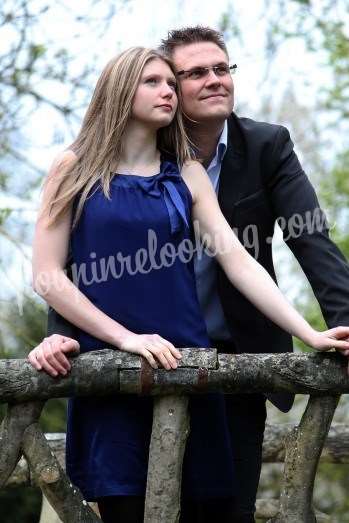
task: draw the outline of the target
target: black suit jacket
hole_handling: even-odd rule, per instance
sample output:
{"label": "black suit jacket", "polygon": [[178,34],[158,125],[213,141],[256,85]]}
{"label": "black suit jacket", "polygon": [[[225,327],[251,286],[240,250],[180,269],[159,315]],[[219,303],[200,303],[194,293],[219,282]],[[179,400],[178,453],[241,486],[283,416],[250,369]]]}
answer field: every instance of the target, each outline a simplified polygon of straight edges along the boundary
{"label": "black suit jacket", "polygon": [[[228,120],[228,145],[222,166],[218,199],[222,210],[227,220],[249,252],[260,262],[276,281],[271,246],[275,223],[278,219],[283,230],[285,241],[297,258],[309,281],[319,302],[328,326],[349,325],[349,268],[345,259],[328,235],[328,228],[313,188],[303,170],[293,149],[293,144],[286,128],[245,118],[239,118],[233,113]],[[237,352],[254,353],[275,353],[292,351],[292,338],[268,319],[232,286],[222,270],[218,267],[218,289],[225,316],[233,334]],[[74,338],[74,327],[50,308],[48,319],[48,335],[57,332]],[[293,394],[267,395],[283,411],[289,410],[293,401]]]}
{"label": "black suit jacket", "polygon": [[[271,243],[276,221],[280,223],[285,241],[296,257],[308,279],[318,301],[327,324],[331,327],[349,324],[349,267],[344,257],[334,243],[329,239],[327,223],[313,188],[302,168],[296,155],[287,128],[236,116],[232,114],[228,121],[228,145],[222,166],[218,198],[223,214],[249,252],[260,262],[276,282]],[[292,338],[267,318],[232,285],[219,266],[218,271],[218,289],[225,316],[233,334],[237,352],[258,353],[276,353],[292,351]],[[292,404],[292,395],[277,394],[272,402],[286,412]]]}

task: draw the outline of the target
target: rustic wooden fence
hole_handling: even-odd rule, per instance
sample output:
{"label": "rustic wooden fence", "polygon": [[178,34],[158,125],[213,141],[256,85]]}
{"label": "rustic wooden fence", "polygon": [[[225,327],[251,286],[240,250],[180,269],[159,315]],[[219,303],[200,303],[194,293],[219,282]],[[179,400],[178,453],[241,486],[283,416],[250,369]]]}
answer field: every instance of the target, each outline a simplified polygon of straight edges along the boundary
{"label": "rustic wooden fence", "polygon": [[[267,427],[263,458],[265,462],[285,461],[280,501],[259,501],[256,506],[260,516],[272,523],[307,523],[331,521],[324,515],[316,515],[312,503],[314,481],[320,456],[328,462],[349,463],[349,427],[335,424],[329,432],[334,412],[341,394],[349,392],[349,382],[346,359],[334,353],[316,354],[267,354],[217,355],[216,349],[182,349],[182,359],[177,371],[154,370],[142,359],[133,355],[110,350],[95,351],[75,357],[68,377],[52,378],[43,372],[37,373],[26,360],[0,360],[0,401],[7,404],[7,412],[0,428],[0,486],[36,483],[64,523],[100,523],[100,519],[66,476],[62,463],[62,437],[46,439],[37,423],[47,398],[132,393],[154,395],[154,414],[147,482],[145,523],[178,523],[180,508],[181,465],[189,426],[187,410],[187,394],[218,391],[225,393],[279,392],[283,391],[311,395],[299,425],[295,427]],[[61,445],[61,458],[56,446]]]}

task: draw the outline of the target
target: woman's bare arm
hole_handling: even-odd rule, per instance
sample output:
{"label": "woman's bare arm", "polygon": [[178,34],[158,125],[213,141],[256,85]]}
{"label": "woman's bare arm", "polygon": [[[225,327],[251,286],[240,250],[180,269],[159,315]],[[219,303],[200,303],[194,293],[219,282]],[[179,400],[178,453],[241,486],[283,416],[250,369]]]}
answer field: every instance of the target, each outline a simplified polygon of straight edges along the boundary
{"label": "woman's bare arm", "polygon": [[315,331],[297,311],[290,305],[268,273],[244,248],[236,236],[221,212],[215,192],[204,168],[197,162],[191,162],[183,167],[182,175],[193,196],[193,220],[197,225],[201,236],[208,243],[232,284],[251,301],[254,305],[279,326],[291,334],[296,336],[315,349],[324,350],[334,347],[343,350],[349,350],[349,342],[342,340],[349,335],[349,327],[338,327],[322,333]]}

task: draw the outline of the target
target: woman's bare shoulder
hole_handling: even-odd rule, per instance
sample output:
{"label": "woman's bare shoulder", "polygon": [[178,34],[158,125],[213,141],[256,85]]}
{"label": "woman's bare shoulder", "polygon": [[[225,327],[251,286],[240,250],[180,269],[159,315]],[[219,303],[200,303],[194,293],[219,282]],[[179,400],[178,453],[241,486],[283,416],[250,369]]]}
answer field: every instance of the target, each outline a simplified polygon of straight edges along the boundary
{"label": "woman's bare shoulder", "polygon": [[52,163],[50,170],[50,174],[52,174],[70,169],[77,162],[78,158],[76,154],[70,149],[65,149],[57,154]]}
{"label": "woman's bare shoulder", "polygon": [[189,178],[193,179],[194,177],[199,179],[203,176],[207,176],[206,170],[200,162],[195,160],[188,160],[183,164],[182,168],[181,173],[184,178]]}
{"label": "woman's bare shoulder", "polygon": [[189,188],[192,195],[193,201],[195,203],[199,194],[205,189],[210,188],[211,184],[206,171],[202,164],[200,162],[193,160],[186,162],[183,166],[181,172],[183,179]]}

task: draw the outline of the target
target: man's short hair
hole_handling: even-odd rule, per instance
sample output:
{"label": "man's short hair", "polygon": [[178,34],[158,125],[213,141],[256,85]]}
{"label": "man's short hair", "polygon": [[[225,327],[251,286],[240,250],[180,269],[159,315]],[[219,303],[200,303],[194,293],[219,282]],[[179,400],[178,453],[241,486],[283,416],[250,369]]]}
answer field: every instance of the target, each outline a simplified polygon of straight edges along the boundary
{"label": "man's short hair", "polygon": [[211,28],[197,25],[199,26],[182,28],[169,31],[166,39],[162,39],[160,49],[171,58],[173,55],[175,49],[180,46],[203,42],[211,42],[215,44],[228,55],[228,53],[222,33]]}

